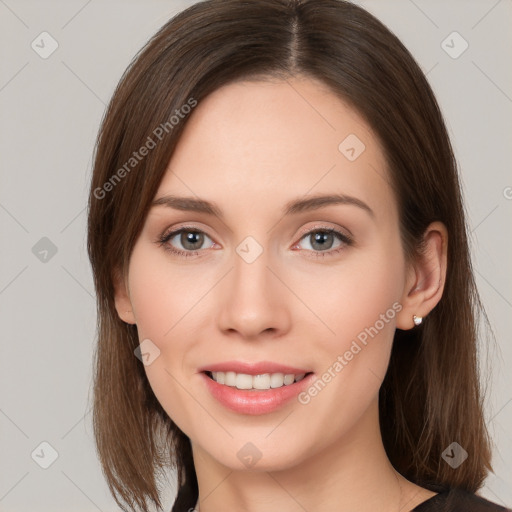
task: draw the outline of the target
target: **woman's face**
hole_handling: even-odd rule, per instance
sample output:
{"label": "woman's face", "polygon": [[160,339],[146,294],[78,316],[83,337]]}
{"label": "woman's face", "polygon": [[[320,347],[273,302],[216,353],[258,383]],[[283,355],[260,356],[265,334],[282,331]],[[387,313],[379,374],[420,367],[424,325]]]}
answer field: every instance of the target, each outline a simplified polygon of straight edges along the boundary
{"label": "woman's face", "polygon": [[[118,292],[116,305],[121,316],[135,321],[146,360],[145,370],[154,393],[167,413],[205,457],[234,469],[255,466],[264,469],[285,469],[312,457],[336,443],[348,443],[356,435],[376,433],[378,391],[387,369],[393,337],[406,291],[408,274],[400,239],[397,207],[380,145],[364,120],[318,81],[296,78],[285,81],[238,82],[222,87],[200,103],[192,113],[154,200],[160,203],[152,207],[133,251],[129,267],[127,300]],[[321,196],[340,197],[340,202],[312,200]],[[217,211],[213,214],[198,200],[211,203]],[[218,371],[215,383],[206,371]],[[171,196],[190,200],[171,202]]]}

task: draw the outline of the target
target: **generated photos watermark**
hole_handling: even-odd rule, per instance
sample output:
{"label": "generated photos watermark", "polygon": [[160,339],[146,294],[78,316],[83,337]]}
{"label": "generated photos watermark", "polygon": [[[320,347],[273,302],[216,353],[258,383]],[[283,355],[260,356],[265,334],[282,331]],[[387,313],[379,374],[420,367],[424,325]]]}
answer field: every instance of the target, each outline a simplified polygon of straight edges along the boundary
{"label": "generated photos watermark", "polygon": [[368,345],[369,338],[373,339],[403,308],[399,302],[395,302],[385,313],[380,314],[379,318],[373,325],[362,330],[351,343],[349,348],[342,354],[338,355],[336,359],[319,378],[314,381],[308,389],[299,393],[298,398],[299,403],[306,405],[325,388],[327,384],[333,380],[354,358],[358,354]]}
{"label": "generated photos watermark", "polygon": [[100,200],[105,198],[108,192],[110,192],[151,152],[158,144],[164,138],[165,134],[168,134],[186,117],[199,102],[192,97],[171,115],[167,121],[158,125],[147,138],[143,144],[138,150],[133,152],[131,157],[100,187],[95,188],[93,192],[96,199]]}

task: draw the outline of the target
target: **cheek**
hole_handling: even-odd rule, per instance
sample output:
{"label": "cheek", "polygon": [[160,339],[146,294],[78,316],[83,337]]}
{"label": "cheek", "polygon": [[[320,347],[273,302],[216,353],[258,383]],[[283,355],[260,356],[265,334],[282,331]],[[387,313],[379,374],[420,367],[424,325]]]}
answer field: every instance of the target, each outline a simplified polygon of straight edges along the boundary
{"label": "cheek", "polygon": [[312,314],[306,314],[318,325],[319,340],[323,340],[337,349],[342,349],[354,339],[358,338],[363,340],[368,329],[376,336],[373,327],[377,328],[382,339],[392,337],[394,331],[396,314],[401,307],[397,302],[402,295],[403,283],[402,261],[400,251],[391,246],[381,246],[378,250],[354,253],[343,262],[338,265],[310,267],[307,272],[299,270],[296,277],[289,276],[297,285],[294,289],[303,300]]}
{"label": "cheek", "polygon": [[153,248],[135,245],[130,262],[129,279],[130,294],[140,339],[148,338],[154,341],[159,346],[167,341],[183,323],[187,322],[189,314],[194,314],[202,296],[207,291],[208,283],[206,279],[194,279],[191,275],[190,269],[186,271],[170,264],[163,248],[157,251]]}
{"label": "cheek", "polygon": [[374,251],[359,252],[355,258],[347,258],[347,264],[329,268],[318,268],[301,279],[301,295],[309,298],[307,303],[318,319],[314,319],[319,333],[315,341],[314,352],[322,355],[321,366],[324,372],[318,377],[327,384],[322,392],[323,398],[317,401],[317,408],[330,407],[328,403],[338,403],[342,412],[338,420],[343,423],[343,414],[351,413],[353,419],[362,413],[377,393],[387,370],[395,329],[397,313],[403,308],[399,302],[403,283],[402,260],[400,244],[380,244]]}
{"label": "cheek", "polygon": [[194,378],[193,368],[185,363],[188,355],[195,345],[196,333],[204,327],[198,319],[211,318],[203,309],[202,298],[212,289],[214,282],[210,279],[191,280],[190,269],[181,269],[169,263],[165,254],[160,254],[152,248],[136,245],[131,255],[129,274],[129,284],[131,300],[135,315],[139,341],[151,340],[147,345],[153,356],[151,364],[144,366],[149,383],[157,399],[167,413],[180,428],[184,429],[196,411],[193,407],[197,407],[185,390],[188,382]]}

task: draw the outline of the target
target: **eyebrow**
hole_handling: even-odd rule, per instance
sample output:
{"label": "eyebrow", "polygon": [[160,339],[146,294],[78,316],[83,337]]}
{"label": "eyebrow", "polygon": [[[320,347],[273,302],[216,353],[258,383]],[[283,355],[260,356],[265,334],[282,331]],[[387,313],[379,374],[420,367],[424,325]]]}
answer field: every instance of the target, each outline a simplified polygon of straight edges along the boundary
{"label": "eyebrow", "polygon": [[[364,202],[356,197],[340,194],[333,194],[329,195],[318,195],[303,199],[292,200],[286,204],[283,210],[283,215],[290,215],[318,209],[332,205],[350,205],[355,206],[367,212],[373,218],[375,218],[375,214],[371,208]],[[179,210],[203,213],[214,215],[222,219],[224,218],[222,210],[214,203],[199,198],[189,197],[181,197],[173,195],[165,195],[153,201],[151,206],[164,206]]]}

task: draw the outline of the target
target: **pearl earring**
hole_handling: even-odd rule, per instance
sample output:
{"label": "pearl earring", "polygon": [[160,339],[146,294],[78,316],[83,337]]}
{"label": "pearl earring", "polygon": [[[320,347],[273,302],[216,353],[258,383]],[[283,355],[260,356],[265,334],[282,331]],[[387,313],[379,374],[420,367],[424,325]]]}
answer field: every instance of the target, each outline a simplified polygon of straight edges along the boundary
{"label": "pearl earring", "polygon": [[415,326],[419,326],[422,323],[423,319],[422,317],[419,317],[415,315],[413,315],[413,321],[415,325]]}

